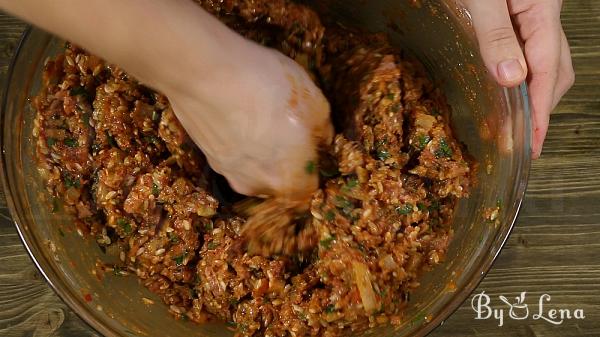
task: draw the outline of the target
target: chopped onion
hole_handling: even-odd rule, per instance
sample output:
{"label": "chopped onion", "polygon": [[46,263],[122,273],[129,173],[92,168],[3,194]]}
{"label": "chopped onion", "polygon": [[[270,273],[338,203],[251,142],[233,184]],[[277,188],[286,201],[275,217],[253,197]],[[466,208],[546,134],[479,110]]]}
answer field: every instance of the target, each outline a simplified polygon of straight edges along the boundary
{"label": "chopped onion", "polygon": [[353,261],[352,264],[354,276],[355,281],[359,290],[364,309],[367,313],[371,313],[380,308],[374,291],[372,285],[370,277],[371,276],[367,266],[359,262]]}
{"label": "chopped onion", "polygon": [[391,254],[389,254],[380,260],[380,266],[385,269],[388,270],[393,270],[397,268],[398,267],[393,258]]}

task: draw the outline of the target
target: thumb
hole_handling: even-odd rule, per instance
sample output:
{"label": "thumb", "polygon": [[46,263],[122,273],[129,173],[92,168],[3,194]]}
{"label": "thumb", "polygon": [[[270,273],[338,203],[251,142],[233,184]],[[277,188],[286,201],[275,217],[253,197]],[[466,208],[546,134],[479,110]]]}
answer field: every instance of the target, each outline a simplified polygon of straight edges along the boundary
{"label": "thumb", "polygon": [[498,83],[503,86],[509,87],[513,87],[518,85],[526,79],[527,73],[527,64],[512,24],[506,0],[468,0],[466,3],[471,16],[476,34],[479,41],[482,56],[486,66]]}

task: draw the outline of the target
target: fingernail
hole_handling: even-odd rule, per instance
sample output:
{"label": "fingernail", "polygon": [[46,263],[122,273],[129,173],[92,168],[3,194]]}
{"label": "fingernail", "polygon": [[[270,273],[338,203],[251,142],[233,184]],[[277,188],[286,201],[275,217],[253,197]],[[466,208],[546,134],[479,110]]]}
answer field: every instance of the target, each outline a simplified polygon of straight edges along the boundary
{"label": "fingernail", "polygon": [[524,70],[520,63],[517,59],[512,59],[510,60],[506,60],[499,63],[498,68],[499,75],[502,81],[506,83],[514,83],[521,80],[524,74]]}

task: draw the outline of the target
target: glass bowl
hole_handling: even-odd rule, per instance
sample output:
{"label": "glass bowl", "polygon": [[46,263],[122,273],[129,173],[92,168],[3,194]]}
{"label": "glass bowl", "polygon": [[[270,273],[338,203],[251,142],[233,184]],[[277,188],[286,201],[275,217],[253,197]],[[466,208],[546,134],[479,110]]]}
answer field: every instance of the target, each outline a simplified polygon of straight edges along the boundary
{"label": "glass bowl", "polygon": [[[365,332],[363,336],[422,336],[431,331],[459,307],[482,279],[499,253],[513,226],[526,188],[530,164],[531,124],[526,87],[503,89],[494,84],[482,64],[467,13],[462,8],[439,1],[340,0],[336,1],[314,1],[318,10],[327,12],[345,25],[377,32],[388,32],[394,44],[422,62],[436,84],[444,91],[453,110],[453,126],[458,138],[466,144],[471,154],[479,163],[478,182],[470,197],[459,202],[454,223],[455,235],[444,263],[423,275],[420,288],[413,293],[402,325],[397,327],[383,327]],[[157,297],[145,289],[134,276],[127,277],[99,276],[93,273],[95,261],[112,262],[116,257],[110,250],[102,252],[93,239],[83,240],[76,232],[69,216],[51,212],[43,182],[37,173],[34,158],[34,142],[31,135],[34,112],[29,99],[39,91],[43,62],[62,48],[64,42],[32,27],[24,34],[10,69],[2,107],[1,144],[2,150],[1,177],[8,204],[20,236],[34,262],[51,286],[69,306],[97,331],[108,336],[233,336],[224,325],[215,323],[200,325],[174,319]],[[497,220],[492,222],[484,218],[485,210],[499,207]],[[141,301],[144,297],[157,303],[149,306]]]}

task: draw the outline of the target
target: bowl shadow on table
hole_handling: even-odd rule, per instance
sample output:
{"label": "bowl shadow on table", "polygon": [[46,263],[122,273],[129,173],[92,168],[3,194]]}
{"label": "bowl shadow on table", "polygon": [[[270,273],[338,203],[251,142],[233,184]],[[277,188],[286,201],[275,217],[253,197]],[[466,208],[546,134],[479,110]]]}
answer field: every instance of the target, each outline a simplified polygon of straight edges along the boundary
{"label": "bowl shadow on table", "polygon": [[[412,294],[402,325],[394,328],[384,327],[368,331],[365,336],[424,335],[444,320],[463,302],[484,276],[509,234],[521,203],[529,172],[530,135],[529,112],[525,87],[509,90],[497,88],[488,77],[476,51],[477,47],[468,26],[465,12],[433,1],[423,1],[420,6],[409,5],[409,1],[398,2],[390,1],[329,1],[319,6],[344,24],[375,32],[388,32],[394,44],[401,47],[406,54],[421,61],[433,80],[445,93],[452,108],[452,123],[458,139],[465,143],[470,153],[479,163],[477,183],[469,199],[459,202],[454,222],[455,234],[445,262],[423,275],[420,288]],[[168,306],[142,286],[135,275],[125,277],[107,273],[102,277],[94,273],[96,262],[110,263],[118,260],[116,250],[101,251],[93,238],[82,240],[69,217],[59,212],[51,212],[53,205],[36,170],[33,150],[35,146],[31,134],[34,113],[29,100],[39,89],[43,61],[61,49],[63,42],[35,29],[30,29],[21,43],[10,74],[3,108],[2,149],[2,177],[10,209],[24,243],[39,269],[63,300],[91,326],[106,336],[228,336],[234,334],[221,324],[214,323],[199,325],[174,319],[168,312]],[[484,209],[500,206],[496,222],[484,219]],[[142,298],[151,299],[155,304],[143,303]]]}

